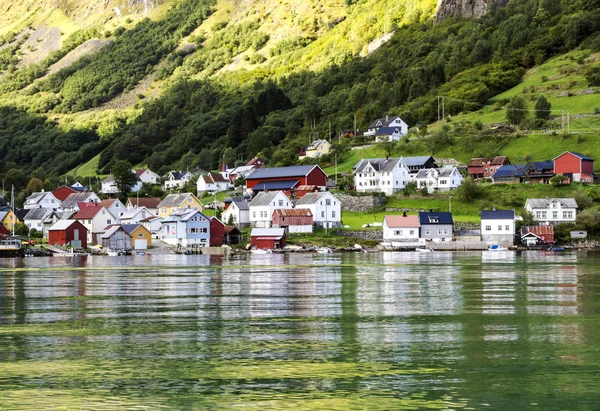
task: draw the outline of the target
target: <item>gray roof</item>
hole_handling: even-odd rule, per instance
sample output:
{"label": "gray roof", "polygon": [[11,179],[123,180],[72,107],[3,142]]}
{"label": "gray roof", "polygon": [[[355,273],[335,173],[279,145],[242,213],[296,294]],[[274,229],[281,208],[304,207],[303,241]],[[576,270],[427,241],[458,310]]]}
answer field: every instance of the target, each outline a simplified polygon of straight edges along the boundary
{"label": "gray roof", "polygon": [[415,166],[424,166],[428,160],[432,158],[431,156],[418,156],[414,157],[404,157],[402,158],[404,162],[408,167]]}
{"label": "gray roof", "polygon": [[271,192],[259,192],[249,204],[249,206],[265,206],[270,204],[281,191],[273,191]]}
{"label": "gray roof", "polygon": [[232,205],[234,202],[236,206],[241,210],[249,210],[249,205],[247,201],[246,200],[236,199],[234,200],[232,200]]}
{"label": "gray roof", "polygon": [[38,208],[36,209],[31,209],[24,218],[24,220],[42,220],[49,214],[53,212],[53,210],[48,208]]}
{"label": "gray roof", "polygon": [[573,198],[546,198],[544,199],[528,199],[527,201],[532,208],[549,208],[551,202],[556,200],[561,202],[562,206],[568,208],[578,208],[577,201]]}
{"label": "gray roof", "polygon": [[319,139],[312,142],[312,143],[307,146],[307,150],[315,150],[319,148],[321,146],[327,144],[325,143],[329,144],[329,142],[327,140]]}
{"label": "gray roof", "polygon": [[420,169],[417,173],[416,178],[426,178],[428,173],[429,173],[433,170],[435,170],[437,174],[435,175],[438,177],[450,177],[456,168],[439,168],[435,169]]}
{"label": "gray roof", "polygon": [[295,202],[296,206],[300,205],[315,204],[325,195],[329,192],[315,192],[313,193],[308,193],[306,194]]}
{"label": "gray roof", "polygon": [[378,128],[379,127],[386,127],[393,121],[397,118],[400,118],[397,116],[392,116],[390,117],[384,118],[380,118],[376,120],[368,126],[368,129]]}
{"label": "gray roof", "polygon": [[392,171],[396,166],[401,159],[401,158],[376,158],[372,159],[362,159],[355,167],[355,173],[359,173],[363,171],[367,166],[367,165],[371,164],[376,171]]}
{"label": "gray roof", "polygon": [[285,167],[267,168],[263,168],[257,169],[248,175],[246,179],[260,179],[277,178],[298,177],[302,177],[307,175],[315,168],[321,168],[317,165],[308,165],[304,166],[295,166]]}
{"label": "gray roof", "polygon": [[182,205],[188,198],[188,197],[193,196],[191,193],[184,193],[180,194],[170,194],[165,197],[160,203],[157,208],[166,207],[178,207]]}
{"label": "gray roof", "polygon": [[83,193],[73,193],[68,196],[62,203],[61,208],[65,209],[70,208],[74,208],[78,202],[88,202],[90,197],[94,195],[95,194],[90,192],[87,192]]}
{"label": "gray roof", "polygon": [[110,238],[113,234],[120,230],[121,230],[125,231],[127,235],[131,237],[131,235],[119,225],[113,225],[106,231],[101,236],[102,239]]}

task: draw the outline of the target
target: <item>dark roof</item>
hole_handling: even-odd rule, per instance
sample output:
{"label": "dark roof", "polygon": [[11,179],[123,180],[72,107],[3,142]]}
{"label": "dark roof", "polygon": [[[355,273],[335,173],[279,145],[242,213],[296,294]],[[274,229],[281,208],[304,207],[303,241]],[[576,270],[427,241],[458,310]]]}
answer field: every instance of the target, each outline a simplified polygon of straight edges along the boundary
{"label": "dark roof", "polygon": [[122,224],[121,226],[129,235],[139,227],[142,225],[138,224]]}
{"label": "dark roof", "polygon": [[481,219],[514,219],[515,217],[515,211],[513,210],[482,210],[481,213]]}
{"label": "dark roof", "polygon": [[500,167],[499,167],[492,177],[493,179],[497,178],[508,177],[525,177],[527,170],[527,165],[505,165]]}
{"label": "dark roof", "polygon": [[240,210],[249,210],[248,202],[244,199],[235,199],[230,202],[235,204],[239,209]]}
{"label": "dark roof", "polygon": [[554,169],[554,165],[553,161],[545,161],[543,162],[533,162],[529,163],[531,167],[532,167],[537,171],[549,170],[553,170]]}
{"label": "dark roof", "polygon": [[14,212],[17,217],[18,220],[23,221],[25,216],[27,215],[30,210],[28,209],[15,209]]}
{"label": "dark roof", "polygon": [[[419,221],[421,225],[438,224],[453,224],[452,213],[448,212],[419,212]],[[437,219],[439,222],[431,222],[430,219]]]}
{"label": "dark roof", "polygon": [[402,159],[400,158],[374,158],[370,159],[363,159],[358,162],[353,168],[355,171],[355,173],[360,173],[370,164],[375,170],[380,172],[385,171],[392,171]]}
{"label": "dark roof", "polygon": [[235,226],[225,226],[224,233],[226,235],[241,235],[241,231]]}
{"label": "dark roof", "polygon": [[393,116],[389,117],[385,118],[381,118],[377,119],[367,127],[370,129],[381,127],[386,127],[392,122],[396,119],[400,117],[396,116]]}
{"label": "dark roof", "polygon": [[262,191],[283,190],[291,190],[295,186],[299,184],[299,180],[284,180],[280,181],[260,181],[251,189],[254,191]]}
{"label": "dark roof", "polygon": [[595,161],[594,160],[594,159],[590,157],[583,154],[577,152],[567,151],[556,157],[552,160],[555,160],[565,154],[569,153],[583,160]]}
{"label": "dark roof", "polygon": [[382,135],[386,136],[394,134],[396,131],[400,131],[399,127],[381,127],[376,131],[376,135],[378,136],[382,136]]}
{"label": "dark roof", "polygon": [[9,206],[9,202],[7,200],[4,195],[0,194],[0,207],[5,207]]}
{"label": "dark roof", "polygon": [[246,178],[247,181],[251,179],[266,179],[275,178],[298,177],[303,177],[309,174],[314,168],[318,168],[322,171],[318,165],[308,165],[304,166],[293,166],[287,167],[265,168],[256,169],[250,174]]}
{"label": "dark roof", "polygon": [[409,167],[421,166],[425,167],[430,158],[434,163],[435,161],[432,156],[416,156],[412,157],[402,157],[402,159],[408,168]]}

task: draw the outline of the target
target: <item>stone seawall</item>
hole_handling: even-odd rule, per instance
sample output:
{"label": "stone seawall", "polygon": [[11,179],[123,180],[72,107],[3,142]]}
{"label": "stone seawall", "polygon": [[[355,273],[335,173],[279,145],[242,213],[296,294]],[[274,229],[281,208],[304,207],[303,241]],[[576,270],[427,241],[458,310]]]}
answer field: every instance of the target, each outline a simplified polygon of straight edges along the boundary
{"label": "stone seawall", "polygon": [[336,194],[336,197],[340,200],[341,204],[342,211],[361,212],[369,212],[375,208],[379,208],[385,205],[386,201],[385,196],[355,196],[344,194]]}

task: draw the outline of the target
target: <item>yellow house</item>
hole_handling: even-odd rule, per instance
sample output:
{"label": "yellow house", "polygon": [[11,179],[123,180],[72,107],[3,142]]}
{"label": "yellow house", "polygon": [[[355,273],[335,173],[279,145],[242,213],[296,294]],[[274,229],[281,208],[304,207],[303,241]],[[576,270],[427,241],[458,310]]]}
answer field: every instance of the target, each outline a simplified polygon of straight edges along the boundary
{"label": "yellow house", "polygon": [[196,196],[190,193],[183,193],[181,194],[169,194],[159,203],[158,208],[158,215],[163,218],[166,218],[174,212],[181,209],[194,209],[203,212],[203,207],[202,203],[198,200]]}
{"label": "yellow house", "polygon": [[150,231],[140,224],[123,224],[121,227],[131,236],[132,246],[133,250],[148,249],[152,247],[152,235]]}
{"label": "yellow house", "polygon": [[11,231],[13,230],[16,223],[17,222],[16,217],[12,210],[8,209],[10,210],[0,212],[0,221],[7,229],[7,230]]}

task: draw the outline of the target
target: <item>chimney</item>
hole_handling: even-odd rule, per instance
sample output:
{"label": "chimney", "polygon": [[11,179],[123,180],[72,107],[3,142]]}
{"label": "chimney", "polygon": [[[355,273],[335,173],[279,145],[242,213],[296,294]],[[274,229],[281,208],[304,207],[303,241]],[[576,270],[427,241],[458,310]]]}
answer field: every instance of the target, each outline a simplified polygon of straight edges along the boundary
{"label": "chimney", "polygon": [[431,209],[429,211],[430,213],[434,213],[432,212],[435,210]]}
{"label": "chimney", "polygon": [[386,161],[389,160],[389,155],[386,154],[386,159],[385,157]]}
{"label": "chimney", "polygon": [[405,210],[403,213],[403,217],[407,217],[407,213]]}

